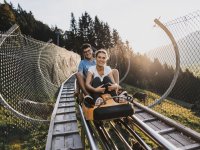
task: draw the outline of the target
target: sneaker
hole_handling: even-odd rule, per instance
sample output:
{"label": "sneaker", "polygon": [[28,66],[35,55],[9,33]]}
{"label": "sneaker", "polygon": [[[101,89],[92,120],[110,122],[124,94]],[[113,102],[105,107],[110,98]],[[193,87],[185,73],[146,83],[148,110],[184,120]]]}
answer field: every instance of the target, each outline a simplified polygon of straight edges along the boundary
{"label": "sneaker", "polygon": [[127,95],[127,99],[126,97],[127,101],[132,102],[133,101],[133,97],[129,95]]}
{"label": "sneaker", "polygon": [[104,100],[100,97],[98,98],[97,99],[95,103],[95,106],[99,106],[103,104],[104,104]]}
{"label": "sneaker", "polygon": [[95,104],[93,99],[90,95],[86,95],[84,98],[84,104],[88,107],[90,108],[94,106]]}
{"label": "sneaker", "polygon": [[125,98],[123,97],[116,97],[115,96],[114,101],[118,103],[123,103],[127,102]]}
{"label": "sneaker", "polygon": [[120,93],[119,96],[120,97],[121,97],[126,100],[130,102],[133,100],[133,97],[129,95],[128,95],[127,91],[124,91]]}
{"label": "sneaker", "polygon": [[119,95],[120,97],[124,97],[128,96],[128,95],[127,91],[122,91]]}

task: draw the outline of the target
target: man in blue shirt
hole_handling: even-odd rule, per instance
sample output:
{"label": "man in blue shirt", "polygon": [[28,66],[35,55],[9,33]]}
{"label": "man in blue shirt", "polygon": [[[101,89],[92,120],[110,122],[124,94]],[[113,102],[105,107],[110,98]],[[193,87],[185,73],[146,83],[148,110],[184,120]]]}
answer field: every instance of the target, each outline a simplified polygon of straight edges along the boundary
{"label": "man in blue shirt", "polygon": [[[90,44],[86,43],[82,45],[81,49],[83,53],[84,59],[82,60],[81,61],[78,68],[78,72],[76,74],[77,80],[81,89],[85,96],[89,95],[89,94],[86,89],[85,85],[85,81],[87,74],[89,66],[90,67],[96,65],[96,61],[94,57],[93,56],[93,52]],[[119,73],[117,69],[114,69],[112,70],[114,79],[117,84],[119,85]]]}
{"label": "man in blue shirt", "polygon": [[78,72],[76,73],[76,77],[79,85],[82,90],[82,91],[84,94],[85,95],[89,95],[89,94],[86,89],[85,86],[85,81],[87,74],[88,68],[91,66],[96,65],[96,62],[93,56],[93,52],[90,44],[86,43],[82,45],[81,49],[83,53],[84,59],[82,60],[81,61],[78,67]]}

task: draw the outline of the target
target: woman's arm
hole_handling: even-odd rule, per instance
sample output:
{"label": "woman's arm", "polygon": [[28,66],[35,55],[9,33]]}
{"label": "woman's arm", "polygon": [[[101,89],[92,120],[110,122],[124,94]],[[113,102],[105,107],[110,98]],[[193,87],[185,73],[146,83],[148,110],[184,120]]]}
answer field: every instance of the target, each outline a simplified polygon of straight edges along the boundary
{"label": "woman's arm", "polygon": [[88,73],[86,79],[86,88],[91,92],[95,92],[95,87],[94,89],[91,85],[92,77],[92,73],[88,71]]}
{"label": "woman's arm", "polygon": [[93,76],[91,72],[90,74],[89,70],[87,75],[86,82],[86,88],[91,92],[93,92],[104,93],[105,89],[106,88],[102,87],[104,85],[100,85],[100,86],[95,88],[91,86],[92,76]]}

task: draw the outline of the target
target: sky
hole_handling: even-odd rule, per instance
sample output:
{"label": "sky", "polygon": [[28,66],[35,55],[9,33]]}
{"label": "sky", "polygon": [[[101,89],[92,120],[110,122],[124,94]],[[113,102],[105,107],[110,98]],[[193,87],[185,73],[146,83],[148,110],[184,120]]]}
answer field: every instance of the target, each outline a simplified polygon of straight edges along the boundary
{"label": "sky", "polygon": [[[111,29],[116,29],[119,33],[123,41],[129,41],[130,45],[134,51],[142,53],[149,50],[163,45],[163,40],[159,37],[164,33],[161,29],[153,27],[155,25],[154,20],[156,18],[160,18],[160,21],[164,23],[174,19],[178,17],[184,16],[200,9],[200,0],[7,0],[7,2],[12,2],[15,8],[17,8],[17,4],[19,3],[21,7],[27,11],[32,11],[35,18],[50,26],[57,26],[63,30],[69,30],[70,26],[71,12],[75,14],[76,21],[86,10],[93,19],[97,15],[99,19],[103,21],[108,23]],[[1,3],[4,0],[0,0]]]}

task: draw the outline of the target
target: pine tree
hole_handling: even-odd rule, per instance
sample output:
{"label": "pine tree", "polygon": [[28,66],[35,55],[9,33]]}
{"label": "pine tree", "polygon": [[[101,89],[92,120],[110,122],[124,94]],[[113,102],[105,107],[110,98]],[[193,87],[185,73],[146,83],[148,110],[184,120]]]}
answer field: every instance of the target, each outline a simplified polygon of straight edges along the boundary
{"label": "pine tree", "polygon": [[117,45],[117,43],[121,41],[121,39],[119,35],[119,34],[116,29],[113,29],[112,36],[112,45]]}
{"label": "pine tree", "polygon": [[71,32],[75,35],[77,34],[77,25],[74,14],[72,12],[71,15],[71,21],[70,28]]}
{"label": "pine tree", "polygon": [[1,21],[0,26],[0,31],[5,31],[9,29],[12,25],[16,23],[16,18],[14,13],[12,9],[9,4],[5,3],[7,4],[1,4],[0,7],[0,23]]}
{"label": "pine tree", "polygon": [[102,35],[103,25],[102,24],[97,16],[96,15],[94,21],[94,25],[95,39],[95,45],[97,49],[99,49],[103,47],[102,42],[103,40]]}
{"label": "pine tree", "polygon": [[77,29],[78,31],[77,26],[77,24],[73,13],[71,13],[71,20],[70,29],[71,33],[70,31],[71,36],[70,34],[72,41],[71,43],[74,45],[72,45],[72,49],[77,52],[78,51],[81,44],[78,39],[77,31],[78,33]]}
{"label": "pine tree", "polygon": [[71,13],[71,17],[70,30],[66,32],[67,35],[66,44],[65,44],[67,49],[71,50],[80,54],[79,49],[80,45],[80,41],[79,43],[77,32],[78,32],[77,25],[75,17],[73,13]]}
{"label": "pine tree", "polygon": [[109,23],[104,23],[103,26],[104,39],[103,40],[104,44],[104,48],[106,48],[107,49],[112,47],[113,45],[111,39],[112,41],[112,38],[109,25],[107,24]]}
{"label": "pine tree", "polygon": [[86,12],[83,14],[82,15],[80,19],[79,17],[79,21],[78,36],[79,40],[82,44],[88,42],[86,43],[91,43],[89,44],[94,45],[95,43],[94,25],[93,21],[89,14]]}

